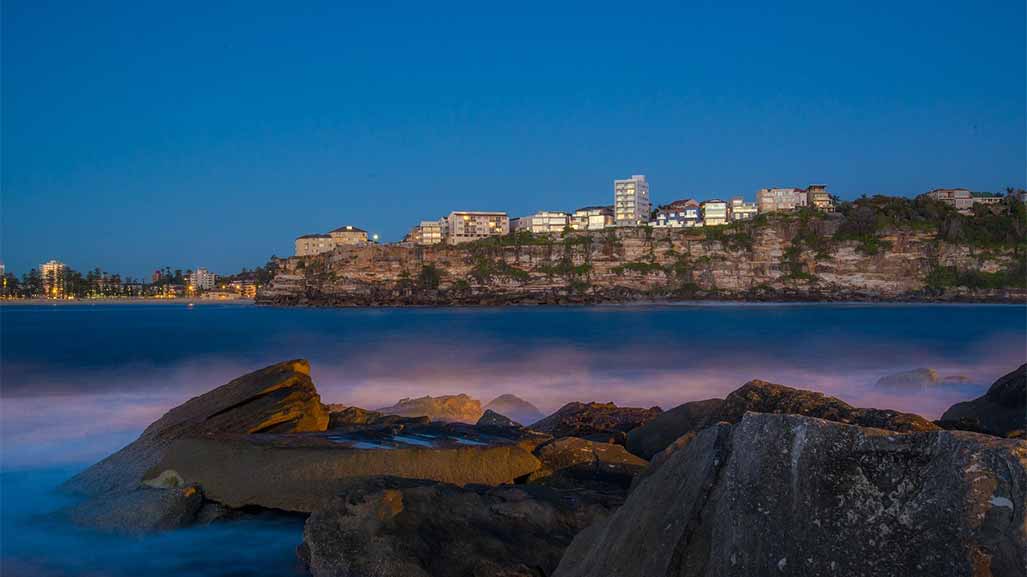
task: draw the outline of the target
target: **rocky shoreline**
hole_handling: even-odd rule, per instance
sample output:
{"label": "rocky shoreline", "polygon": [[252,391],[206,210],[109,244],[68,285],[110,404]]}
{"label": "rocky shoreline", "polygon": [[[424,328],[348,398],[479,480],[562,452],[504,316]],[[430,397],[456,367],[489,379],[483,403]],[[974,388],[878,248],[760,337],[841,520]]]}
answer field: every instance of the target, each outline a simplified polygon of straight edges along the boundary
{"label": "rocky shoreline", "polygon": [[984,397],[953,406],[938,422],[887,409],[859,408],[821,394],[754,379],[722,399],[689,402],[671,409],[620,407],[611,403],[571,403],[524,426],[498,411],[507,410],[526,422],[542,414],[528,402],[506,394],[485,405],[464,395],[407,399],[380,410],[322,403],[305,360],[292,360],[245,375],[172,409],[129,445],[66,482],[62,489],[81,498],[64,513],[75,524],[127,535],[231,521],[256,510],[308,515],[298,557],[312,576],[527,577],[730,575],[861,575],[1022,576],[1027,574],[1027,439],[1027,363],[997,381]]}

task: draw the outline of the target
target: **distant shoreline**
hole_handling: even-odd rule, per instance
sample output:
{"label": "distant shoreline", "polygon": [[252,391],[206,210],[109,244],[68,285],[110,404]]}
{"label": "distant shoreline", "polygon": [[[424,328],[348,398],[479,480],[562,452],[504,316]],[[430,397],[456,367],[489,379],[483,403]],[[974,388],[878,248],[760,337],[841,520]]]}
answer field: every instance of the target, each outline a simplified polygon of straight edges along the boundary
{"label": "distant shoreline", "polygon": [[248,305],[254,304],[254,299],[212,299],[190,298],[163,299],[127,298],[105,298],[103,299],[81,299],[69,300],[47,299],[22,299],[0,300],[0,307],[11,306],[47,305],[55,306],[90,305],[144,305],[148,304],[157,305],[210,305],[215,304]]}

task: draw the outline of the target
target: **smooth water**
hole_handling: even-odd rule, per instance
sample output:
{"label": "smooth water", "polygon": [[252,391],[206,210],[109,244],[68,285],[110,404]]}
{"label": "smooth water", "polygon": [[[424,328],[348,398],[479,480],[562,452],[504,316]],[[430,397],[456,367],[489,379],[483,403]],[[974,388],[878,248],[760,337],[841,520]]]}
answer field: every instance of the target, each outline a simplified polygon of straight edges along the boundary
{"label": "smooth water", "polygon": [[[2,575],[288,575],[296,573],[295,548],[302,538],[302,521],[291,519],[241,521],[145,537],[115,537],[68,526],[52,513],[68,502],[53,489],[72,473],[129,442],[167,409],[248,371],[288,358],[308,357],[323,400],[371,408],[390,405],[400,398],[465,392],[485,402],[505,392],[522,396],[547,413],[570,401],[613,401],[623,405],[672,407],[681,402],[724,395],[753,378],[823,391],[856,405],[895,408],[937,418],[950,404],[980,395],[992,381],[1027,359],[1027,307],[1017,306],[961,305],[706,305],[475,309],[286,309],[231,305],[87,305],[1,306],[2,368],[0,443],[0,552]],[[943,376],[966,376],[967,383],[909,391],[880,390],[872,385],[883,375],[920,367],[934,368]]]}

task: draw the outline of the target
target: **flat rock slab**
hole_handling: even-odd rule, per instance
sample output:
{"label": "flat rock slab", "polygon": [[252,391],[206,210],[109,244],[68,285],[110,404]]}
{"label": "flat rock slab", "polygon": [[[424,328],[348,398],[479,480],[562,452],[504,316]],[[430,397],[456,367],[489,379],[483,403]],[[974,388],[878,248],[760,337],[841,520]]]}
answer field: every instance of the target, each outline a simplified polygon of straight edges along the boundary
{"label": "flat rock slab", "polygon": [[355,478],[381,476],[439,481],[456,485],[476,484],[491,485],[509,483],[538,469],[542,464],[528,451],[515,445],[444,448],[415,448],[368,450],[339,446],[324,438],[290,439],[254,437],[243,438],[183,439],[171,443],[161,461],[145,475],[145,479],[174,478],[174,483],[183,484],[195,483],[201,486],[207,498],[230,507],[256,506],[299,512],[313,512],[332,497],[352,487]]}
{"label": "flat rock slab", "polygon": [[123,493],[110,493],[85,500],[67,511],[70,520],[76,524],[114,533],[136,534],[180,528],[192,524],[201,510],[204,501],[202,492],[195,487],[186,487],[162,489],[143,487]]}
{"label": "flat rock slab", "polygon": [[1024,576],[1027,541],[1024,504],[1027,500],[1027,443],[970,433],[941,431],[900,434],[799,416],[749,413],[737,425],[717,424],[702,431],[634,489],[625,503],[609,520],[589,527],[575,538],[554,575],[558,577],[634,577],[814,575],[881,576],[930,575],[934,577]]}

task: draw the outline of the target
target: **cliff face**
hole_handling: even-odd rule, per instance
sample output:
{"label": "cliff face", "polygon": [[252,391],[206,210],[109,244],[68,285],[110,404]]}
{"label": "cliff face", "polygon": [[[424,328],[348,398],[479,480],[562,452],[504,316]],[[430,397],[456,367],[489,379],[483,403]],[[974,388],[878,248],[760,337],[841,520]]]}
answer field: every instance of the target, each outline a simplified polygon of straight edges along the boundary
{"label": "cliff face", "polygon": [[930,288],[928,275],[941,268],[994,274],[1012,268],[1018,258],[1011,250],[982,251],[937,240],[934,232],[898,230],[882,235],[873,243],[831,240],[839,221],[828,217],[813,221],[785,218],[737,226],[695,229],[620,228],[547,237],[515,236],[459,246],[414,247],[393,245],[337,248],[334,252],[310,257],[293,257],[278,261],[279,271],[272,284],[257,297],[264,304],[331,306],[625,302],[639,300],[745,299],[754,300],[947,300],[1027,302],[1027,287],[1007,289]]}

